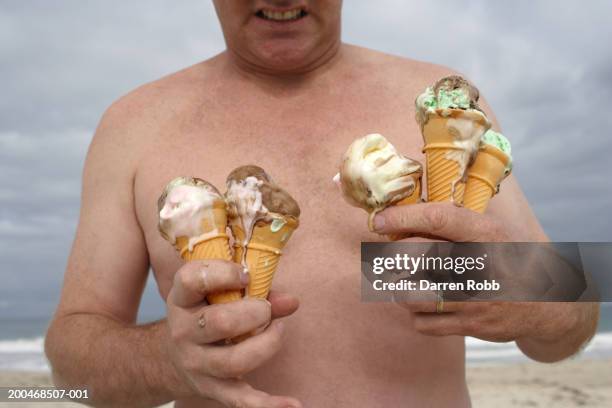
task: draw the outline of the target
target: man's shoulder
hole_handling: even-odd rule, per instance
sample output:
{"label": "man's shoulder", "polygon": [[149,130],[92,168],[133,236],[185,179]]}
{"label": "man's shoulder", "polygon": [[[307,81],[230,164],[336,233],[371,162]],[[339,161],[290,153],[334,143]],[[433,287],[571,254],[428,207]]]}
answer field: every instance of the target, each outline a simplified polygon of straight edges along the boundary
{"label": "man's shoulder", "polygon": [[457,74],[457,71],[449,67],[433,63],[387,53],[367,48],[351,45],[346,45],[347,51],[353,60],[366,69],[373,73],[377,73],[380,78],[385,78],[389,81],[397,83],[399,81],[404,84],[416,86],[420,88],[432,83],[442,77],[449,75]]}
{"label": "man's shoulder", "polygon": [[195,99],[202,93],[198,92],[206,81],[206,73],[208,69],[208,61],[201,62],[142,85],[121,96],[108,107],[102,118],[102,123],[110,126],[128,128],[138,127],[144,130],[147,126],[156,125],[170,118],[175,114],[183,109],[193,105]]}

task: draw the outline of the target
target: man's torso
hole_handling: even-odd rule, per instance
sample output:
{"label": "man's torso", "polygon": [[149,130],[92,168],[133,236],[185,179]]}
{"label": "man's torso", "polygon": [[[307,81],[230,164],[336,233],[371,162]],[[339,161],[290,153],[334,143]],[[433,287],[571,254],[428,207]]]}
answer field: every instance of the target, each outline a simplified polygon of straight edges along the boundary
{"label": "man's torso", "polygon": [[[464,351],[462,337],[433,338],[417,334],[412,328],[410,313],[392,304],[361,303],[360,242],[382,240],[368,231],[366,213],[345,203],[331,180],[337,169],[341,155],[354,139],[370,133],[381,133],[405,155],[423,162],[420,133],[414,118],[414,97],[427,85],[446,72],[441,69],[352,47],[344,47],[343,57],[318,78],[288,90],[268,88],[224,68],[224,55],[195,66],[137,91],[131,98],[142,98],[142,116],[148,130],[137,135],[141,149],[135,153],[138,164],[134,185],[137,216],[143,230],[151,262],[161,295],[165,298],[171,286],[173,275],[182,262],[175,250],[158,234],[156,202],[166,182],[179,175],[191,175],[206,179],[224,191],[225,176],[237,165],[256,164],[267,170],[276,182],[292,194],[301,206],[300,228],[296,231],[284,252],[272,288],[297,295],[301,302],[300,310],[286,320],[286,344],[278,355],[246,378],[252,385],[272,394],[296,396],[308,407],[469,406],[464,376]],[[207,405],[193,401],[178,406],[218,406],[211,402]]]}

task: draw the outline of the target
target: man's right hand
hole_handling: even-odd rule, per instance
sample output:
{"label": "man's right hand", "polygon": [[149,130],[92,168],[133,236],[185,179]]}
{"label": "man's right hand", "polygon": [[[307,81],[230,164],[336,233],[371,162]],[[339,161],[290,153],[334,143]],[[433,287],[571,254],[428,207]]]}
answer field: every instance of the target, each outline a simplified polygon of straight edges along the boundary
{"label": "man's right hand", "polygon": [[[191,261],[177,271],[172,288],[167,298],[167,318],[169,330],[169,350],[175,367],[198,395],[218,401],[229,407],[260,408],[270,408],[301,407],[301,403],[294,398],[275,396],[254,389],[240,378],[258,367],[278,352],[282,344],[283,322],[271,319],[291,315],[298,307],[298,300],[290,295],[271,293],[268,300],[252,298],[224,304],[207,305],[205,299],[207,294],[228,290],[244,288],[248,283],[248,275],[242,273],[242,267],[235,263],[219,260]],[[268,326],[262,332],[238,344],[226,345],[222,341]]]}

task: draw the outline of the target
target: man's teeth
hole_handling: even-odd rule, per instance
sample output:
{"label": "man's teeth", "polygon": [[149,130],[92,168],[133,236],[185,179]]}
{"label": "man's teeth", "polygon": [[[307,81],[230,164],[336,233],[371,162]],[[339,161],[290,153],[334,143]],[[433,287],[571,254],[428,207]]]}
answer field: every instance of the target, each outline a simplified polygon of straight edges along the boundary
{"label": "man's teeth", "polygon": [[296,9],[283,12],[264,10],[262,10],[262,14],[266,19],[278,21],[284,21],[293,20],[297,19],[302,16],[302,9]]}

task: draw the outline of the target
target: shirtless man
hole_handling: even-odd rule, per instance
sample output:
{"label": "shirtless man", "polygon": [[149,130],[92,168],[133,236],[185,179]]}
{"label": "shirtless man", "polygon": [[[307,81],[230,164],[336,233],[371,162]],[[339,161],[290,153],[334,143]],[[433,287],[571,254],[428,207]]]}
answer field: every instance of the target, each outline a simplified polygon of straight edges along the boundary
{"label": "shirtless man", "polygon": [[[453,72],[442,67],[387,55],[340,43],[341,0],[215,0],[228,49],[213,58],[142,87],[115,102],[105,113],[90,147],[85,167],[80,221],[65,278],[61,302],[47,335],[46,348],[57,385],[64,387],[88,386],[92,404],[104,406],[150,406],[176,400],[176,407],[470,407],[465,378],[464,335],[495,341],[516,341],[525,354],[539,361],[557,361],[574,353],[594,333],[597,306],[573,304],[454,304],[450,313],[436,314],[434,304],[369,304],[360,302],[359,242],[381,239],[367,231],[365,214],[344,204],[331,180],[343,151],[356,138],[375,131],[386,135],[407,156],[422,160],[420,132],[414,120],[414,98],[425,86]],[[205,305],[204,293],[243,286],[238,265],[220,261],[183,263],[157,230],[156,200],[166,183],[177,175],[197,175],[223,188],[225,176],[237,165],[254,163],[263,167],[298,200],[302,208],[301,225],[285,251],[269,302],[248,299],[228,305]],[[376,220],[380,232],[408,232],[456,241],[532,241],[547,240],[514,179],[509,179],[485,216],[446,204],[423,204],[386,210]],[[134,324],[149,266],[154,272],[161,297],[167,301],[167,319],[147,325]],[[221,346],[216,342],[268,324],[264,332],[237,345]],[[207,324],[201,329],[196,322],[202,312]]]}

